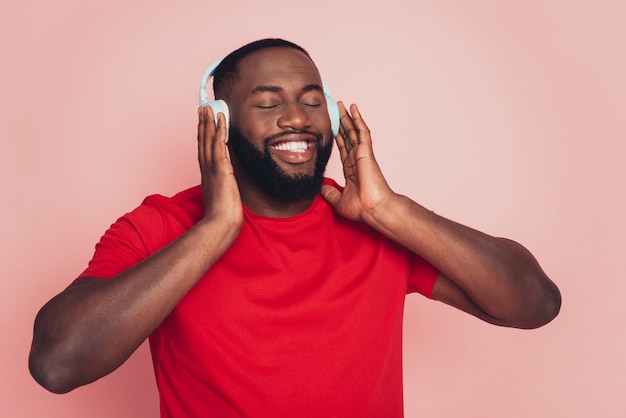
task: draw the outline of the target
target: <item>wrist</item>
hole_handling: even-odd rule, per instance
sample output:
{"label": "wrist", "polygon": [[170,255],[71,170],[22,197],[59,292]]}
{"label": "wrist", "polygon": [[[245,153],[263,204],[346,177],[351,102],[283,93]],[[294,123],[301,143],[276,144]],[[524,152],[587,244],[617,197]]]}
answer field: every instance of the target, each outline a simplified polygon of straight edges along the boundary
{"label": "wrist", "polygon": [[365,211],[364,220],[368,225],[388,236],[389,231],[393,230],[399,226],[402,222],[402,213],[406,210],[405,208],[410,200],[406,197],[402,195],[391,192],[379,202],[380,203]]}

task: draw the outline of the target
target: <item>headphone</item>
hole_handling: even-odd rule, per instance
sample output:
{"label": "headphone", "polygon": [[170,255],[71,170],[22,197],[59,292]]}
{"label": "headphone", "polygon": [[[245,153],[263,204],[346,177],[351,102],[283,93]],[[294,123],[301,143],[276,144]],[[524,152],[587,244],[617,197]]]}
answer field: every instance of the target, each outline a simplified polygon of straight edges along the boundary
{"label": "headphone", "polygon": [[[229,126],[229,110],[225,101],[219,100],[209,101],[206,91],[206,85],[210,77],[214,76],[216,70],[222,61],[224,59],[219,59],[208,68],[203,75],[200,88],[200,106],[204,107],[209,106],[213,109],[216,124],[218,113],[223,113],[226,120],[227,130]],[[338,106],[336,101],[330,97],[330,91],[328,87],[322,79],[322,86],[327,105],[328,112],[331,123],[331,128],[333,137],[338,136],[340,121]]]}

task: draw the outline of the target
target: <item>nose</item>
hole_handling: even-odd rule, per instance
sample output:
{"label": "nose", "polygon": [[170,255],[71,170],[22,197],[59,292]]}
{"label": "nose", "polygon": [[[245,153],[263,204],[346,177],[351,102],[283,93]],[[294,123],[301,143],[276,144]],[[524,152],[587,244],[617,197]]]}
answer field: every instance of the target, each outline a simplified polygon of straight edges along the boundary
{"label": "nose", "polygon": [[283,129],[301,130],[310,126],[310,121],[308,113],[302,104],[293,102],[287,104],[277,121],[278,126]]}

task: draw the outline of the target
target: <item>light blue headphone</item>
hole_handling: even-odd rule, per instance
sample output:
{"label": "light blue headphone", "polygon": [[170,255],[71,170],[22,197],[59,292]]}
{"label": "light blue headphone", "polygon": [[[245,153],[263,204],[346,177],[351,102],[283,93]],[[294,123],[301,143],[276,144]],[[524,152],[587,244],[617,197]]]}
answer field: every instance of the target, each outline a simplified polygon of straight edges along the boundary
{"label": "light blue headphone", "polygon": [[[200,106],[209,106],[212,108],[215,118],[217,124],[217,113],[223,113],[225,117],[228,129],[229,123],[229,111],[226,102],[222,100],[209,101],[206,91],[206,85],[209,78],[213,76],[217,67],[219,66],[223,59],[219,59],[206,70],[202,78],[200,89]],[[334,137],[338,134],[340,121],[338,106],[336,101],[330,97],[330,90],[326,84],[322,79],[323,94],[324,92],[331,124],[332,135]]]}

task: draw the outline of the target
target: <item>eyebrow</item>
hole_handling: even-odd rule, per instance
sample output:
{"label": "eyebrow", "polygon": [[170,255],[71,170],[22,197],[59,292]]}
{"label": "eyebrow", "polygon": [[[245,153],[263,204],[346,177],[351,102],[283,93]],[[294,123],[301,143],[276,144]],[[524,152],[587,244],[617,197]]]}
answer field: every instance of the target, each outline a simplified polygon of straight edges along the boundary
{"label": "eyebrow", "polygon": [[[282,87],[270,85],[260,85],[251,90],[250,94],[253,95],[262,93],[266,92],[277,93],[284,91]],[[323,92],[322,86],[318,84],[309,84],[302,87],[301,91],[303,92],[314,91],[318,91]]]}

